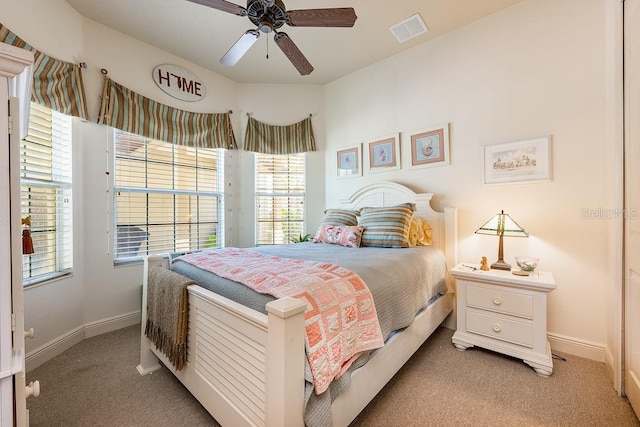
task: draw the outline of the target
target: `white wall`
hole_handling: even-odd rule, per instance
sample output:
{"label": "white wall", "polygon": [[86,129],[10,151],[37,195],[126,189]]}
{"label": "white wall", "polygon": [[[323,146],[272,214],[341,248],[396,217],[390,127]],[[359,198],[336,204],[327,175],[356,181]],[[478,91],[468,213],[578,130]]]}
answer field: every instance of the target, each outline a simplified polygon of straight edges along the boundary
{"label": "white wall", "polygon": [[[91,122],[74,122],[75,274],[71,277],[25,290],[26,327],[36,328],[36,338],[27,343],[29,352],[85,325],[139,310],[141,266],[114,267],[108,252],[109,208],[108,180],[109,132],[95,123],[102,79],[100,69],[107,68],[110,78],[160,102],[195,111],[218,112],[233,110],[232,120],[238,144],[242,146],[247,111],[260,121],[286,125],[312,114],[319,152],[309,155],[308,232],[313,232],[322,218],[322,210],[362,185],[377,180],[396,180],[420,191],[435,191],[435,207],[458,206],[459,212],[460,260],[477,263],[482,255],[495,260],[498,239],[473,234],[476,228],[502,208],[531,233],[530,239],[505,239],[505,253],[508,263],[519,253],[541,256],[540,268],[554,272],[558,287],[549,297],[549,329],[555,345],[570,342],[603,350],[611,333],[611,313],[607,311],[608,293],[616,283],[616,239],[610,238],[615,221],[583,219],[584,209],[615,209],[617,190],[615,144],[615,114],[611,114],[611,69],[604,64],[610,56],[604,0],[529,0],[397,56],[378,63],[324,86],[241,85],[79,16],[62,0],[0,0],[3,24],[41,51],[63,60],[88,62],[84,75]],[[525,139],[552,134],[552,182],[546,183],[482,187],[481,147]],[[398,171],[340,180],[335,179],[335,149],[401,131],[404,168]],[[226,154],[228,179],[227,245],[247,246],[253,243],[253,156],[241,150]],[[451,166],[408,171],[407,136],[414,130],[445,122],[450,123]],[[186,103],[168,97],[153,84],[149,74],[155,65],[170,62],[189,68],[205,82],[208,96],[199,103]]]}
{"label": "white wall", "polygon": [[[525,1],[473,24],[328,84],[325,89],[327,153],[327,206],[364,184],[381,179],[402,182],[417,191],[435,192],[435,207],[456,206],[459,210],[459,257],[461,261],[478,263],[483,255],[493,262],[497,257],[497,238],[475,235],[474,231],[502,208],[530,233],[529,239],[505,238],[505,260],[515,266],[515,255],[535,255],[541,258],[539,269],[554,272],[558,288],[549,296],[549,332],[557,338],[551,342],[566,352],[566,341],[595,349],[601,359],[607,339],[607,289],[614,284],[614,266],[609,253],[614,250],[608,237],[612,226],[611,220],[584,220],[584,209],[613,209],[615,186],[613,155],[606,151],[616,143],[607,139],[607,89],[605,29],[605,0],[532,0]],[[484,146],[521,140],[546,135],[552,135],[552,181],[547,183],[489,186],[482,186],[482,150]],[[336,180],[335,150],[344,145],[363,143],[396,132],[401,132],[403,170]],[[450,127],[451,166],[409,171],[409,136],[413,130],[448,122]]]}
{"label": "white wall", "polygon": [[[31,0],[22,0],[18,6],[9,0],[0,0],[1,19],[2,24],[34,46],[43,46],[42,50],[54,57],[71,62],[78,61],[82,54],[82,19],[63,1],[46,2]],[[35,338],[26,342],[27,352],[38,347],[54,338],[68,333],[84,323],[84,270],[78,269],[72,277],[54,281],[44,286],[35,286],[25,290],[25,329],[34,327],[36,334]],[[83,242],[82,233],[74,232],[74,245],[77,249],[74,255],[74,265],[81,264],[83,257]],[[83,228],[81,202],[74,205],[75,230]],[[79,156],[74,156],[73,163],[76,180],[82,181],[82,163]],[[50,34],[56,34],[56,40],[53,44]],[[74,199],[80,200],[75,192]],[[74,132],[78,129],[74,122]]]}
{"label": "white wall", "polygon": [[[85,176],[82,183],[84,188],[80,197],[75,199],[83,204],[85,261],[76,265],[88,272],[84,285],[85,290],[84,315],[85,323],[139,310],[141,299],[142,265],[114,267],[110,250],[111,232],[112,193],[108,192],[111,175],[107,176],[106,172],[111,170],[111,133],[107,127],[95,124],[103,82],[101,68],[106,69],[111,79],[143,95],[162,103],[190,111],[207,112],[224,112],[236,109],[237,85],[225,78],[198,67],[181,59],[89,20],[83,20],[84,60],[88,65],[85,75],[85,85],[93,123],[83,123],[81,135],[74,135],[74,149],[82,149],[82,163]],[[200,78],[207,89],[205,98],[197,103],[175,100],[157,88],[151,77],[151,72],[156,65],[170,63],[182,66],[190,70]],[[233,123],[238,137],[237,115],[232,115]]]}
{"label": "white wall", "polygon": [[[106,69],[110,78],[151,99],[185,110],[216,113],[232,110],[232,123],[238,144],[242,148],[247,112],[253,112],[255,119],[274,124],[290,124],[312,114],[317,145],[323,148],[322,88],[317,86],[269,86],[243,87],[221,76],[80,16],[64,0],[0,0],[1,23],[36,48],[54,57],[71,62],[86,62],[88,66],[83,75],[91,121],[74,120],[74,276],[25,289],[25,326],[36,330],[35,338],[27,342],[27,353],[43,355],[29,365],[30,369],[86,336],[120,325],[117,319],[122,318],[127,322],[135,322],[141,301],[142,265],[114,267],[110,252],[111,210],[110,176],[105,173],[111,170],[111,134],[107,127],[96,124],[103,79],[101,69]],[[229,231],[226,235],[227,245],[246,246],[253,245],[253,185],[253,155],[242,150],[226,152],[225,179],[230,196],[227,205],[226,220]],[[205,99],[198,102],[183,102],[170,97],[157,88],[150,75],[155,65],[170,63],[189,69],[202,80],[207,90]],[[309,192],[322,195],[324,190],[323,153],[309,154],[309,173],[316,177],[309,184]],[[320,196],[309,200],[310,227],[317,227],[322,215],[314,214],[322,209],[325,200]],[[238,225],[245,217],[248,222],[242,228]],[[239,194],[247,195],[242,203]]]}
{"label": "white wall", "polygon": [[[248,84],[240,86],[238,102],[241,106],[242,130],[239,134],[244,135],[246,126],[246,114],[250,113],[255,120],[274,125],[285,125],[300,121],[311,115],[317,151],[308,153],[306,157],[307,179],[306,221],[307,233],[314,233],[323,218],[324,204],[324,140],[323,87],[311,85],[266,85]],[[236,210],[239,214],[238,224],[242,225],[239,231],[239,246],[243,247],[255,245],[255,229],[249,225],[255,223],[254,170],[254,157],[249,153],[241,151],[236,154],[240,157],[235,180],[241,187],[241,192],[232,192]]]}

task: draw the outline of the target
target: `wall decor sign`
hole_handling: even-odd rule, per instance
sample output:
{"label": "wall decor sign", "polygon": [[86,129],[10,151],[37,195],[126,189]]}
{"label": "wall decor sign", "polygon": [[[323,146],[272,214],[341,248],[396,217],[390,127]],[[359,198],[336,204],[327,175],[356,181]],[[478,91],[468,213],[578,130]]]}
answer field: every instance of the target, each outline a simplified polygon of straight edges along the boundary
{"label": "wall decor sign", "polygon": [[174,98],[186,101],[199,101],[203,99],[206,93],[204,84],[197,76],[190,71],[176,65],[168,64],[163,64],[155,67],[152,74],[154,82],[163,91]]}
{"label": "wall decor sign", "polygon": [[548,136],[510,143],[488,146],[484,147],[483,158],[484,168],[483,184],[500,184],[509,183],[542,182],[551,180],[551,173],[550,152],[551,138]]}
{"label": "wall decor sign", "polygon": [[376,139],[367,143],[368,161],[369,172],[382,172],[396,170],[400,169],[400,151],[398,134],[388,136]]}
{"label": "wall decor sign", "polygon": [[358,145],[337,150],[337,176],[340,178],[362,176],[361,155],[361,146],[359,143]]}
{"label": "wall decor sign", "polygon": [[416,131],[411,134],[410,141],[411,163],[411,168],[419,168],[441,166],[450,164],[449,155],[449,139],[448,124],[444,124]]}

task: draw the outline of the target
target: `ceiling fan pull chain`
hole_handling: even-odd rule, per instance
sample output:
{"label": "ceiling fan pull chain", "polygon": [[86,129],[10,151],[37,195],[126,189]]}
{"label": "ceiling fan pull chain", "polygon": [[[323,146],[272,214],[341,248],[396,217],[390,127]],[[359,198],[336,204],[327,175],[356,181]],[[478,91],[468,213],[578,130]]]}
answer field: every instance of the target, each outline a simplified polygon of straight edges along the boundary
{"label": "ceiling fan pull chain", "polygon": [[266,59],[269,59],[269,38],[267,33],[266,42],[266,46],[267,44],[266,49],[267,53],[266,54]]}

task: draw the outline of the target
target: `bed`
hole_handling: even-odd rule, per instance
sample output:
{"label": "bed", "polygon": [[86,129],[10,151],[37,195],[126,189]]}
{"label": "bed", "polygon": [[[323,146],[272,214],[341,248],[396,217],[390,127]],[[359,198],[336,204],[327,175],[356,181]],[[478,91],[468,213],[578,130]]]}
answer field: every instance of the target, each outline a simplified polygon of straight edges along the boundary
{"label": "bed", "polygon": [[[201,286],[188,286],[189,313],[187,362],[182,370],[176,370],[166,357],[144,334],[147,312],[146,302],[149,272],[155,267],[169,268],[169,256],[158,255],[145,258],[142,315],[143,332],[141,342],[139,374],[148,374],[165,365],[223,426],[257,425],[280,426],[303,426],[309,398],[308,368],[304,350],[305,336],[304,301],[288,297],[274,299],[266,304],[264,310],[250,308]],[[383,347],[372,352],[366,364],[354,363],[342,391],[326,403],[333,426],[347,426],[375,396],[437,327],[444,322],[453,310],[453,294],[442,290],[439,297],[418,312],[411,324],[390,334]],[[443,212],[437,212],[431,208],[432,193],[417,194],[407,187],[390,181],[365,186],[341,202],[342,207],[358,209],[367,206],[389,206],[410,202],[416,205],[414,216],[425,217],[432,229],[432,244],[428,250],[440,252],[445,269],[456,264],[456,208],[445,208]],[[322,244],[308,243],[286,247],[283,257],[296,248],[308,253]],[[348,251],[356,252],[361,250],[351,248],[344,251],[334,247],[333,257],[339,259]],[[394,250],[398,253],[410,254],[407,249]]]}

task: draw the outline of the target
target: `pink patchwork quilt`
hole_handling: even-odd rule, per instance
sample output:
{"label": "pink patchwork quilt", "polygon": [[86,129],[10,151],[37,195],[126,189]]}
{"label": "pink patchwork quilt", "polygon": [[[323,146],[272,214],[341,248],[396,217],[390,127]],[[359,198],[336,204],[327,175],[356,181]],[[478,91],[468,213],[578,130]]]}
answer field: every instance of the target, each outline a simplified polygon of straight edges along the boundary
{"label": "pink patchwork quilt", "polygon": [[219,276],[241,283],[260,293],[269,294],[277,298],[288,296],[307,300],[305,316],[307,358],[313,375],[315,391],[319,394],[326,390],[333,379],[340,376],[362,352],[382,347],[384,343],[371,293],[362,279],[354,272],[333,264],[278,257],[238,248],[225,248],[217,250],[206,251],[184,255],[180,259]]}

